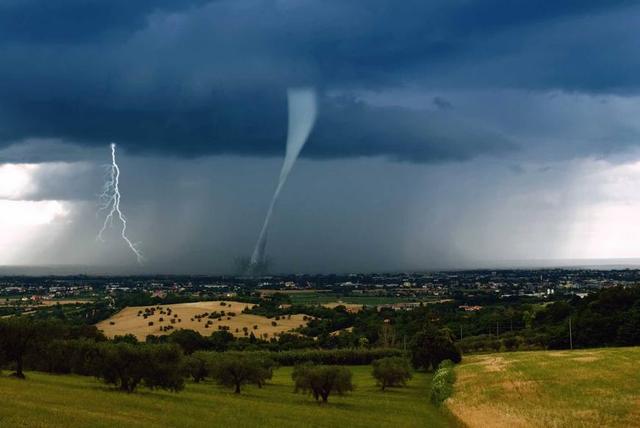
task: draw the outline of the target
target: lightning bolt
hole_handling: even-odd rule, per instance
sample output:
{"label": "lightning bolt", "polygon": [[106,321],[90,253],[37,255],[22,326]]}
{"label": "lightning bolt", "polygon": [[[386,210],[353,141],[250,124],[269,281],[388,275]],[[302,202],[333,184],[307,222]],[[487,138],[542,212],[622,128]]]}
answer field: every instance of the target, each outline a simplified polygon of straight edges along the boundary
{"label": "lightning bolt", "polygon": [[127,224],[126,218],[120,208],[121,195],[119,189],[120,169],[116,160],[116,143],[110,143],[111,153],[111,164],[108,168],[106,181],[103,188],[103,191],[99,198],[101,203],[99,211],[109,210],[101,229],[98,234],[97,239],[104,242],[103,235],[107,228],[113,225],[114,216],[122,223],[121,236],[131,250],[135,255],[139,264],[143,264],[144,258],[141,252],[138,248],[138,244],[132,243],[126,234]]}

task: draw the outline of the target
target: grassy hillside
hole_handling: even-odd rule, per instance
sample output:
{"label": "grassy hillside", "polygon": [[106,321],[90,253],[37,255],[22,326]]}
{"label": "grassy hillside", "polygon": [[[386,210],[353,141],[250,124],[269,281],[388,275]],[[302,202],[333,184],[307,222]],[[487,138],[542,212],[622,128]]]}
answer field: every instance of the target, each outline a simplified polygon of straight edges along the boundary
{"label": "grassy hillside", "polygon": [[183,392],[177,394],[143,389],[131,395],[110,389],[92,378],[28,373],[28,380],[22,381],[4,376],[0,378],[0,426],[43,427],[149,427],[153,426],[190,427],[218,426],[231,427],[298,427],[302,426],[329,427],[341,426],[350,428],[379,426],[400,427],[448,427],[447,420],[429,403],[428,392],[430,378],[423,374],[416,375],[407,388],[382,393],[375,386],[368,366],[352,367],[356,389],[351,395],[343,397],[330,397],[329,405],[319,405],[309,396],[293,393],[290,368],[277,369],[271,384],[264,388],[249,387],[239,396],[210,383],[188,385]]}
{"label": "grassy hillside", "polygon": [[471,427],[549,427],[591,427],[616,426],[623,427],[640,426],[640,348],[612,348],[574,351],[551,351],[507,353],[466,357],[461,365],[456,368],[458,379],[454,387],[454,394],[446,404],[458,418]]}

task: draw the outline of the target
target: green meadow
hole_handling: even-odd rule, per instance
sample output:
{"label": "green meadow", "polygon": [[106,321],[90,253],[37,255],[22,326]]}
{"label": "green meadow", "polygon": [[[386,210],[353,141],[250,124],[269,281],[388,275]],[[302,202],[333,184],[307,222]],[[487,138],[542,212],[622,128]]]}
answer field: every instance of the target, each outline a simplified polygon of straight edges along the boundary
{"label": "green meadow", "polygon": [[317,404],[310,395],[294,394],[290,367],[284,367],[275,371],[273,380],[263,389],[247,385],[240,396],[209,382],[187,384],[185,390],[179,393],[142,389],[132,394],[116,391],[89,377],[66,375],[54,375],[30,372],[25,381],[9,377],[5,371],[0,380],[0,427],[216,427],[337,427],[443,427],[451,425],[440,411],[429,402],[430,375],[417,373],[407,387],[381,392],[370,374],[371,366],[352,367],[356,391],[344,396],[331,396],[327,405]]}

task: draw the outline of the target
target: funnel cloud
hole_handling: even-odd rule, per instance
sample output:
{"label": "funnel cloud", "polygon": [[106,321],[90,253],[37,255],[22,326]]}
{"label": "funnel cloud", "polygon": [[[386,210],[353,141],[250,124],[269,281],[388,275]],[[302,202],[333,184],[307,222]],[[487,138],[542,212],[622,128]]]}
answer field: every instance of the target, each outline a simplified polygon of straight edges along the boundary
{"label": "funnel cloud", "polygon": [[295,163],[311,132],[317,118],[317,96],[314,88],[289,88],[288,93],[288,103],[289,107],[288,130],[286,146],[286,152],[279,178],[278,184],[272,198],[258,239],[251,257],[251,268],[259,268],[266,265],[266,248],[269,228],[274,209],[280,194]]}

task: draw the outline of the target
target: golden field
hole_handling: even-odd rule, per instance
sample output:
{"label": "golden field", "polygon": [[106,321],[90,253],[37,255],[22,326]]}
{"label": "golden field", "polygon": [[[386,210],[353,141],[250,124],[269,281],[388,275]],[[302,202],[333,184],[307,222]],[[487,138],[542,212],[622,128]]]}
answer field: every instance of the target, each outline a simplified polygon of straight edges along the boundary
{"label": "golden field", "polygon": [[[307,324],[306,315],[299,314],[283,317],[278,320],[257,315],[241,313],[246,308],[252,308],[253,304],[229,301],[207,301],[188,303],[134,307],[127,307],[106,320],[100,322],[96,326],[111,338],[117,335],[133,334],[140,340],[145,340],[147,335],[159,335],[168,334],[179,329],[192,329],[205,336],[222,329],[226,329],[237,337],[245,337],[244,327],[248,336],[252,331],[256,337],[267,339],[284,332],[288,332]],[[222,311],[226,314],[219,319],[211,319],[203,315]],[[146,310],[147,318],[143,317]]]}

